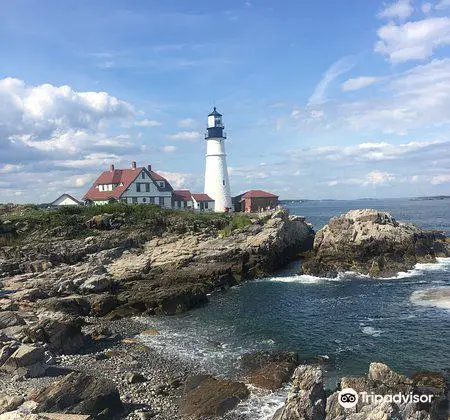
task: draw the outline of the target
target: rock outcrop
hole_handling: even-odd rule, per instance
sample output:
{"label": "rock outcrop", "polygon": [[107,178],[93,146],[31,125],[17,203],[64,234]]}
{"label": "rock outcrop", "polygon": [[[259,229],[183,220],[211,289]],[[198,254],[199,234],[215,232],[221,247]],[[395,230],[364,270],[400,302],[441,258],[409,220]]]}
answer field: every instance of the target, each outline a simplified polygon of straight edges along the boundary
{"label": "rock outcrop", "polygon": [[52,383],[40,390],[34,391],[29,395],[29,399],[38,403],[36,412],[56,412],[80,414],[89,414],[95,419],[114,419],[123,410],[123,406],[119,396],[119,392],[113,382],[106,379],[93,377],[79,372],[73,372],[58,381]]}
{"label": "rock outcrop", "polygon": [[271,391],[275,391],[283,386],[283,384],[289,381],[295,368],[298,364],[298,356],[296,352],[280,351],[275,352],[257,351],[243,356],[241,362],[241,366],[245,377],[245,381],[257,387]]}
{"label": "rock outcrop", "polygon": [[323,385],[323,372],[321,368],[317,366],[301,365],[296,368],[292,378],[292,389],[287,398],[285,405],[276,412],[273,418],[275,420],[319,420],[325,418],[326,397]]}
{"label": "rock outcrop", "polygon": [[326,226],[317,232],[314,242],[314,254],[302,264],[303,271],[307,274],[328,277],[335,277],[339,272],[352,271],[373,277],[390,277],[413,268],[416,263],[423,262],[435,262],[437,257],[450,255],[450,246],[443,233],[432,231],[424,231],[413,225],[398,222],[388,213],[369,209],[364,210],[353,210],[343,215],[332,218]]}
{"label": "rock outcrop", "polygon": [[83,239],[44,241],[39,244],[28,243],[18,248],[0,247],[0,277],[3,271],[5,288],[15,291],[6,296],[9,302],[14,302],[29,310],[34,310],[37,306],[74,316],[85,315],[103,316],[109,313],[111,317],[121,317],[143,313],[150,314],[171,314],[180,313],[207,301],[207,294],[214,290],[231,286],[244,280],[256,278],[270,274],[312,247],[313,233],[311,226],[302,218],[291,216],[284,210],[279,210],[267,216],[254,216],[248,226],[232,231],[228,237],[220,234],[224,219],[206,221],[200,218],[191,225],[171,221],[170,216],[159,224],[159,228],[149,231],[140,230],[132,232],[123,228],[99,231],[98,235]]}
{"label": "rock outcrop", "polygon": [[[448,387],[444,377],[440,373],[426,372],[415,373],[410,378],[392,371],[387,365],[380,363],[370,363],[368,376],[359,377],[343,377],[340,382],[339,389],[327,397],[323,387],[323,373],[321,367],[306,365],[300,365],[296,370],[292,378],[292,389],[287,398],[284,406],[277,411],[273,418],[275,420],[419,420],[440,420],[445,418],[448,411],[448,401],[447,397]],[[344,408],[339,401],[339,393],[349,387],[359,395],[353,407]],[[431,396],[431,402],[426,402],[398,399],[399,392],[405,398],[412,395],[421,396]],[[393,396],[397,396],[397,400],[393,400]]]}
{"label": "rock outcrop", "polygon": [[222,416],[228,411],[236,407],[237,404],[248,397],[250,393],[246,386],[242,383],[228,380],[220,380],[208,375],[198,375],[187,378],[180,406],[180,413],[184,419],[199,419]]}

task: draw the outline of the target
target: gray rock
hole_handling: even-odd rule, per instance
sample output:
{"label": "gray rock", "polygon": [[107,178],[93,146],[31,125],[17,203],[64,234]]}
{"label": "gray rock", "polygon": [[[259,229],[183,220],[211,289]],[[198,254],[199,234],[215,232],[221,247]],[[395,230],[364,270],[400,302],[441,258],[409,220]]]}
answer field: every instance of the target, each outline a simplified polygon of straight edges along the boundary
{"label": "gray rock", "polygon": [[374,277],[390,277],[401,271],[406,271],[413,268],[417,262],[434,262],[438,256],[450,256],[450,248],[443,233],[434,231],[424,231],[413,225],[398,222],[388,213],[370,209],[365,210],[353,210],[345,214],[332,218],[329,223],[317,232],[314,241],[314,254],[302,264],[303,271],[308,274],[331,277],[335,277],[338,272],[353,271]]}
{"label": "gray rock", "polygon": [[22,377],[39,377],[45,375],[46,367],[44,364],[44,356],[45,350],[41,347],[26,345],[22,345],[6,360],[0,368],[0,370],[5,371],[14,375],[18,375]]}
{"label": "gray rock", "polygon": [[24,334],[33,342],[40,342],[47,343],[50,349],[59,353],[68,353],[68,354],[77,352],[86,346],[88,342],[87,338],[81,331],[81,320],[71,318],[67,317],[62,320],[46,318],[41,320],[35,325],[31,326],[24,331]]}
{"label": "gray rock", "polygon": [[109,413],[119,414],[123,410],[123,406],[119,396],[119,392],[112,381],[98,377],[91,376],[78,372],[73,372],[58,381],[52,383],[42,389],[30,393],[29,399],[38,403],[37,412],[68,412],[76,414],[88,414],[94,416],[98,416],[107,409]]}
{"label": "gray rock", "polygon": [[296,369],[292,377],[292,388],[287,398],[284,406],[276,412],[273,418],[275,420],[325,420],[325,415],[326,399],[323,384],[323,372],[321,368],[317,366],[300,365]]}
{"label": "gray rock", "polygon": [[22,325],[26,324],[23,318],[15,312],[9,311],[4,311],[0,312],[0,329]]}
{"label": "gray rock", "polygon": [[129,384],[133,384],[143,382],[147,382],[148,380],[142,374],[138,373],[128,373],[125,375],[125,379]]}
{"label": "gray rock", "polygon": [[84,282],[79,286],[80,293],[100,293],[111,289],[112,283],[111,278],[106,275],[94,275]]}
{"label": "gray rock", "polygon": [[24,398],[21,396],[14,395],[0,394],[0,414],[15,410],[24,402]]}

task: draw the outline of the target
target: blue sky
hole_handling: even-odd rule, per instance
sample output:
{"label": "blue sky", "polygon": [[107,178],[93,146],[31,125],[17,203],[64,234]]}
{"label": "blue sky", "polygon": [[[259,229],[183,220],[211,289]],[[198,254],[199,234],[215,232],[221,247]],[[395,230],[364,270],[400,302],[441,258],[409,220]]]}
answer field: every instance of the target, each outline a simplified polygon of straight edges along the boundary
{"label": "blue sky", "polygon": [[0,202],[46,202],[67,191],[81,198],[100,171],[115,163],[117,167],[127,167],[133,159],[142,165],[150,163],[176,186],[202,192],[205,144],[203,137],[207,115],[214,104],[223,113],[228,135],[227,147],[231,186],[234,194],[256,187],[277,193],[282,198],[333,198],[392,197],[450,194],[450,0],[417,1],[413,0],[377,1],[373,0],[259,1],[135,1],[101,0],[93,1],[1,1],[0,34]]}

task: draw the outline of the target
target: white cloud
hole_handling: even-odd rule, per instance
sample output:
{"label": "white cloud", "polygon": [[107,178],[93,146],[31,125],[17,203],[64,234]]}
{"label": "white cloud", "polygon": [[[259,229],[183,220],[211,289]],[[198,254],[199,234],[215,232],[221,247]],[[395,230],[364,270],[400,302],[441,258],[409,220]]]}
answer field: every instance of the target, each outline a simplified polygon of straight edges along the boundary
{"label": "white cloud", "polygon": [[186,118],[179,121],[178,124],[181,127],[191,127],[195,125],[195,120],[191,118]]}
{"label": "white cloud", "polygon": [[172,145],[167,145],[162,148],[162,151],[166,153],[171,153],[176,151],[177,149],[177,147]]}
{"label": "white cloud", "polygon": [[57,87],[50,84],[44,84],[36,86],[27,86],[22,80],[11,78],[0,79],[0,101],[3,105],[0,109],[0,135],[5,139],[12,135],[27,134],[37,137],[55,130],[63,130],[71,128],[90,129],[98,128],[100,124],[108,120],[130,118],[135,114],[133,107],[128,103],[120,100],[104,92],[77,92],[68,86]]}
{"label": "white cloud", "polygon": [[4,174],[8,173],[17,172],[21,170],[24,166],[23,165],[9,164],[3,164],[5,165],[0,165],[0,174]]}
{"label": "white cloud", "polygon": [[392,174],[387,172],[383,172],[378,170],[376,170],[367,174],[365,178],[362,182],[362,185],[366,186],[369,185],[376,185],[374,186],[386,184],[391,181],[395,180],[395,176]]}
{"label": "white cloud", "polygon": [[414,9],[412,5],[410,0],[397,0],[396,2],[387,7],[378,14],[378,18],[394,19],[396,18],[401,19],[405,19],[409,17],[413,13]]}
{"label": "white cloud", "polygon": [[158,173],[164,177],[170,182],[173,187],[177,189],[182,188],[189,188],[192,183],[196,178],[197,177],[193,174],[189,173],[171,172],[158,171]]}
{"label": "white cloud", "polygon": [[323,76],[318,85],[317,85],[313,94],[309,99],[308,106],[313,106],[322,105],[326,100],[325,94],[328,87],[334,80],[342,74],[350,70],[354,66],[354,62],[353,58],[349,57],[344,57],[338,61],[333,64],[326,72]]}
{"label": "white cloud", "polygon": [[353,78],[349,79],[343,83],[341,85],[341,89],[344,91],[351,91],[360,89],[371,85],[377,81],[377,77],[356,77],[358,78]]}
{"label": "white cloud", "polygon": [[446,183],[450,183],[450,173],[446,174],[442,174],[434,176],[431,180],[431,184],[434,185],[438,185]]}
{"label": "white cloud", "polygon": [[421,128],[450,124],[450,115],[448,111],[450,107],[450,59],[438,60],[436,59],[426,64],[417,66],[399,75],[386,80],[382,86],[383,95],[379,96],[373,95],[370,99],[338,104],[340,117],[339,124],[345,123],[355,130],[380,130],[385,133],[404,135],[414,128]]}
{"label": "white cloud", "polygon": [[440,0],[435,7],[438,10],[444,10],[448,8],[450,8],[450,0]]}
{"label": "white cloud", "polygon": [[430,57],[436,49],[442,46],[450,44],[450,18],[446,17],[433,17],[418,21],[413,21],[398,25],[392,22],[379,28],[377,32],[379,39],[375,45],[375,51],[384,55],[393,63],[398,63],[413,60],[421,60]]}
{"label": "white cloud", "polygon": [[295,108],[294,108],[291,114],[291,118],[295,119],[299,119],[301,115],[301,110],[297,107]]}
{"label": "white cloud", "polygon": [[180,141],[194,141],[198,140],[201,136],[200,132],[194,131],[182,131],[174,134],[168,135],[167,134],[167,138],[171,140]]}
{"label": "white cloud", "polygon": [[136,121],[135,124],[136,126],[145,127],[154,127],[161,126],[162,124],[161,122],[154,120],[147,119],[143,119],[143,120]]}

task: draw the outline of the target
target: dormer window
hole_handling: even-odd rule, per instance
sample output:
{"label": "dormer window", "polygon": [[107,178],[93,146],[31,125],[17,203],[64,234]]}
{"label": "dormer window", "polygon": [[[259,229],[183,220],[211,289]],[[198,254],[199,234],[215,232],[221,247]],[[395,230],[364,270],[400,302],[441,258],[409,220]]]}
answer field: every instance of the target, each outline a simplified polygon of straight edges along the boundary
{"label": "dormer window", "polygon": [[159,184],[160,187],[163,188],[165,187],[165,182],[164,181],[160,181]]}

